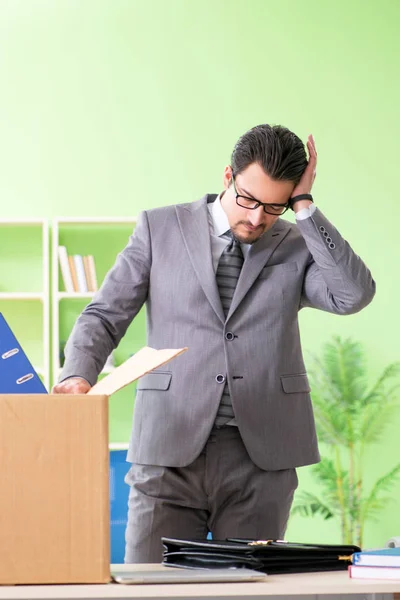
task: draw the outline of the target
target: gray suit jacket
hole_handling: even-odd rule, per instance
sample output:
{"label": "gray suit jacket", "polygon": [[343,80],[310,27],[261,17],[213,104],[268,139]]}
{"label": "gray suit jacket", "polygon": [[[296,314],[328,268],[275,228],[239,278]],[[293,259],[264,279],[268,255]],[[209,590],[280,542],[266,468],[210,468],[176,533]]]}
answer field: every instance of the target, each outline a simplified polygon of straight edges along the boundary
{"label": "gray suit jacket", "polygon": [[302,307],[312,307],[342,315],[354,313],[366,306],[374,296],[375,284],[368,269],[318,208],[311,217],[293,224],[281,219],[251,247],[244,263],[228,316],[225,322],[212,265],[207,202],[215,200],[216,195],[209,195],[196,202],[144,211],[126,248],[121,252],[99,291],[77,321],[66,347],[66,360],[61,379],[74,375],[82,376],[94,384],[109,354],[117,345],[140,308],[146,303],[148,345],[157,348],[190,347],[187,352],[156,371],[145,376],[138,382],[132,436],[128,458],[136,463],[170,466],[187,466],[199,455],[208,437],[215,418],[226,377],[229,383],[231,398],[240,433],[251,458],[262,469],[277,470],[314,463],[319,457],[309,386],[301,349],[297,314]]}

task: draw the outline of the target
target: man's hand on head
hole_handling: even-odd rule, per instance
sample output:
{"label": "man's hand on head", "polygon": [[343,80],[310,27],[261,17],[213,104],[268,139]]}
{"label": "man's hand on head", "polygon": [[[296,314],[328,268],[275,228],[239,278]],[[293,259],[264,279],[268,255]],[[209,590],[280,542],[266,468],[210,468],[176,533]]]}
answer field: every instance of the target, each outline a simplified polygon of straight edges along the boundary
{"label": "man's hand on head", "polygon": [[52,390],[52,394],[85,394],[91,389],[91,385],[84,379],[80,377],[70,377],[55,385]]}
{"label": "man's hand on head", "polygon": [[[310,134],[307,141],[307,147],[309,155],[309,159],[308,164],[302,176],[300,181],[293,191],[292,198],[301,194],[310,194],[316,175],[317,153],[313,136]],[[305,208],[307,208],[313,203],[309,200],[300,200],[294,203],[293,208],[294,212],[296,213]]]}

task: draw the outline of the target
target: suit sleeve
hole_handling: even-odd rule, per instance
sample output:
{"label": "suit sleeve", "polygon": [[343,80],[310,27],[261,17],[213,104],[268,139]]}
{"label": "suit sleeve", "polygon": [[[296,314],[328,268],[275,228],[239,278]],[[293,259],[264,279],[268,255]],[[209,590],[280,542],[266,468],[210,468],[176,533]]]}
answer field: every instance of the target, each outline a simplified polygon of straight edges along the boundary
{"label": "suit sleeve", "polygon": [[358,312],[370,303],[375,294],[375,283],[368,268],[337,230],[324,216],[320,210],[316,209],[310,218],[297,221],[297,226],[303,237],[310,253],[310,260],[306,269],[302,293],[300,308],[311,307],[342,315],[352,314]]}
{"label": "suit sleeve", "polygon": [[119,343],[128,327],[147,299],[151,262],[151,240],[147,216],[144,211],[139,217],[134,232],[125,248],[118,256],[114,265],[108,273],[100,289],[95,295],[92,301],[83,311],[76,322],[66,345],[65,352],[65,364],[60,377],[60,381],[72,376],[79,376],[84,378],[93,386],[105,363],[108,356]]}

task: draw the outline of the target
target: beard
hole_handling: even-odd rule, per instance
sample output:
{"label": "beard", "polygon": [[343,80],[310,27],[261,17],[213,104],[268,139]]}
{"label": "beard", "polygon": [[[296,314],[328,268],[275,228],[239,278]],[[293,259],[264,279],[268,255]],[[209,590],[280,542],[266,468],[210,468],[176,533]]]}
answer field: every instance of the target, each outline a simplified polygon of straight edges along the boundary
{"label": "beard", "polygon": [[239,221],[233,226],[231,228],[232,233],[237,240],[241,243],[248,244],[253,244],[257,242],[264,234],[267,230],[268,226],[264,224],[260,225],[252,231],[239,232],[240,225],[251,226],[251,224],[245,221]]}

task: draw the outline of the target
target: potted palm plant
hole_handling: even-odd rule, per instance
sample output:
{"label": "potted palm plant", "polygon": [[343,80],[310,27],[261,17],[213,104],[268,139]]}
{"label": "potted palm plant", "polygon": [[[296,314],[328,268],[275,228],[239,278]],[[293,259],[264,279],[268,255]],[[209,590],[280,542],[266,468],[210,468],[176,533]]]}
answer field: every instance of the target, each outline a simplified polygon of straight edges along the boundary
{"label": "potted palm plant", "polygon": [[325,345],[321,358],[314,357],[310,373],[312,395],[319,441],[325,444],[326,454],[319,463],[312,467],[313,474],[321,486],[321,496],[304,491],[298,493],[292,513],[304,516],[320,515],[325,519],[337,519],[341,523],[342,543],[362,545],[365,522],[376,517],[390,499],[388,492],[400,473],[400,463],[378,478],[368,490],[364,481],[366,448],[380,440],[386,426],[392,419],[400,404],[400,361],[387,366],[372,387],[368,386],[367,368],[364,351],[360,343],[337,337]]}

